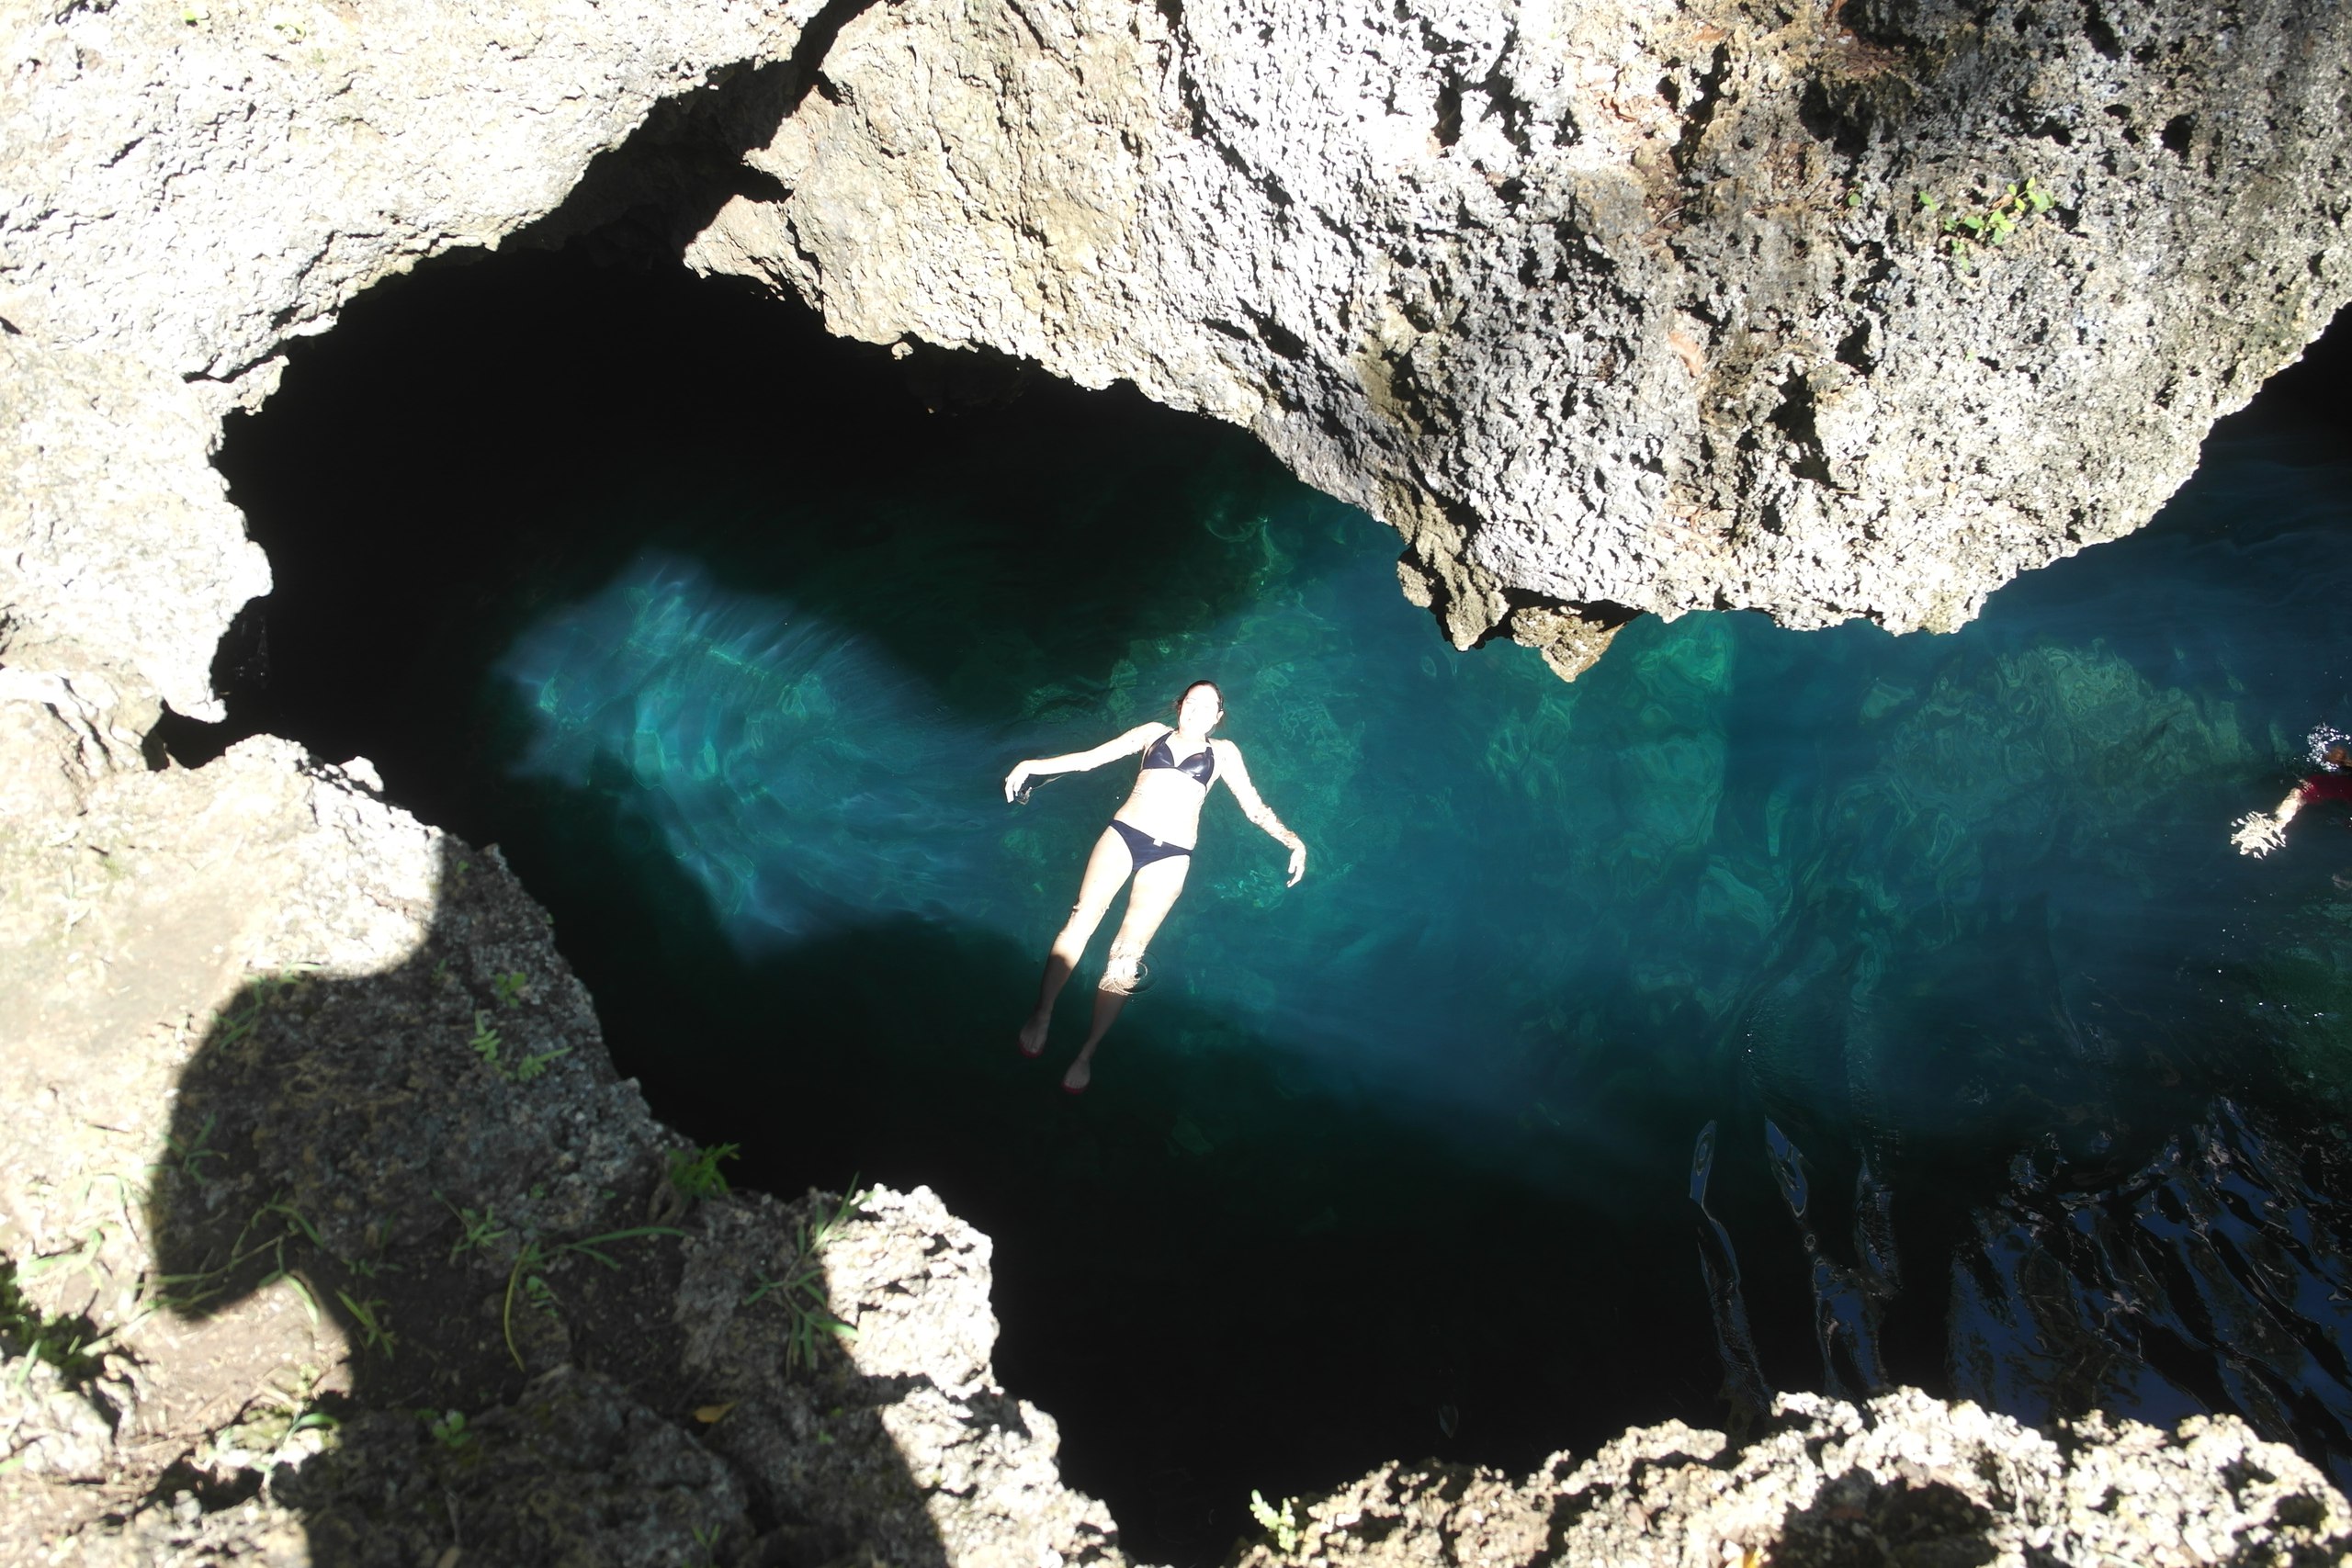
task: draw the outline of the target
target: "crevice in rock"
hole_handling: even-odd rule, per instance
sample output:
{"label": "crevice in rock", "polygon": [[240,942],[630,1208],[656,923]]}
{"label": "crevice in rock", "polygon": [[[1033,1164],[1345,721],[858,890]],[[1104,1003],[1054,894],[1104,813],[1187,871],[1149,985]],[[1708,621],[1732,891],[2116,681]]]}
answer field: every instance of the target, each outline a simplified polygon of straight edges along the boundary
{"label": "crevice in rock", "polygon": [[823,62],[843,28],[882,0],[829,0],[801,32],[787,59],[723,68],[700,86],[656,103],[643,125],[624,142],[594,158],[561,205],[515,235],[513,244],[550,249],[580,242],[606,255],[671,263],[733,197],[775,202],[791,194],[773,177],[746,164],[744,155],[772,143],[778,130],[822,84]]}

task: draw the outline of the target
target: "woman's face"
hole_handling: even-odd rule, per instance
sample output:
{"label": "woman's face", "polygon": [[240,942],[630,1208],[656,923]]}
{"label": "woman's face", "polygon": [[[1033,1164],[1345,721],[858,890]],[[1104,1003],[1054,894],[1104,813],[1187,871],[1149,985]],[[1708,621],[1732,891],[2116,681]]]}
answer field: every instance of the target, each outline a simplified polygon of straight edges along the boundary
{"label": "woman's face", "polygon": [[1181,701],[1178,715],[1179,727],[1192,732],[1202,732],[1213,727],[1221,716],[1221,704],[1215,687],[1202,686],[1192,689]]}

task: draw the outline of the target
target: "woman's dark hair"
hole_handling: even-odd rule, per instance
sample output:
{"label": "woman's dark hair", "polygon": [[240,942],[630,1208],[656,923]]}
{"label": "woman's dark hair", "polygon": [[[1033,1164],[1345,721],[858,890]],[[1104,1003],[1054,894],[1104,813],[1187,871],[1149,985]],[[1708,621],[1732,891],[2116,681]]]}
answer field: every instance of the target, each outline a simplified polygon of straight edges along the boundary
{"label": "woman's dark hair", "polygon": [[1207,688],[1216,694],[1220,713],[1223,707],[1221,688],[1213,681],[1204,679],[1195,681],[1188,684],[1181,694],[1176,705],[1180,709],[1184,702],[1196,691],[1203,688]]}

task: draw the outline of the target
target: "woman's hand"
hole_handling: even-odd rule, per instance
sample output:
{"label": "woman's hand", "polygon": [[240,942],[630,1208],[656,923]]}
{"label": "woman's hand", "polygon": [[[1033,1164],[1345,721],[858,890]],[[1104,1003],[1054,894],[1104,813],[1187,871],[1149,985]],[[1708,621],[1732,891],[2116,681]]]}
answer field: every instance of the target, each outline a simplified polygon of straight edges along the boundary
{"label": "woman's hand", "polygon": [[1024,760],[1014,766],[1005,778],[1003,786],[1005,798],[1008,804],[1014,803],[1017,797],[1031,781],[1031,775],[1035,760]]}
{"label": "woman's hand", "polygon": [[1290,852],[1286,886],[1295,886],[1303,876],[1306,861],[1306,849],[1302,841],[1294,840]]}

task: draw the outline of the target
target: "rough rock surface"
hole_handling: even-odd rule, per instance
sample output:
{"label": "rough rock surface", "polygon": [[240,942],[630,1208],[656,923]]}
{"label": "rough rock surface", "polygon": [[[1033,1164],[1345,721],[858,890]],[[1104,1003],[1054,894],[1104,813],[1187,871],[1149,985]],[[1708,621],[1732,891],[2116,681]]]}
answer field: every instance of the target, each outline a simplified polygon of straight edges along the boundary
{"label": "rough rock surface", "polygon": [[208,463],[224,410],[267,395],[289,338],[323,330],[355,292],[453,246],[491,246],[561,202],[593,158],[633,131],[656,102],[787,53],[822,0],[546,0],[490,9],[401,0],[380,3],[43,4],[0,6],[0,651],[11,665],[103,679],[133,703],[160,695],[190,716],[219,717],[208,683],[211,651],[240,604],[267,588],[267,570]]}
{"label": "rough rock surface", "polygon": [[1288,1545],[1261,1546],[1242,1559],[1242,1568],[1271,1568],[1283,1560],[1377,1568],[1513,1568],[1517,1565],[1884,1564],[2022,1567],[2029,1564],[2295,1564],[2341,1562],[2352,1553],[2352,1511],[2314,1469],[2284,1446],[2262,1442],[2234,1418],[2188,1421],[2175,1437],[2135,1424],[2074,1428],[2055,1441],[1998,1416],[1903,1390],[1858,1406],[1806,1395],[1784,1396],[1775,1410],[1779,1429],[1734,1453],[1720,1434],[1673,1425],[1631,1432],[1583,1462],[1559,1454],[1524,1483],[1465,1467],[1388,1467],[1291,1517]]}
{"label": "rough rock surface", "polygon": [[[704,0],[684,6],[546,0],[500,10],[236,3],[18,10],[0,98],[0,299],[12,378],[0,585],[11,662],[86,675],[209,716],[205,651],[264,575],[201,462],[210,419],[267,393],[286,339],[324,328],[354,291],[448,247],[492,245],[552,210],[661,104],[629,159],[605,162],[563,232],[633,204],[667,203],[695,266],[748,273],[808,297],[843,333],[1005,350],[1092,386],[1126,377],[1159,400],[1249,424],[1308,479],[1385,516],[1408,538],[1402,581],[1463,645],[1507,630],[1573,672],[1631,612],[1751,606],[1804,626],[1865,615],[1895,628],[1954,626],[2015,572],[2139,525],[2188,474],[2204,430],[2312,339],[2352,292],[2352,14],[2327,0],[2049,7],[2026,1],[1442,0],[1384,9],[1282,0]],[[100,429],[135,433],[120,466],[93,459]]]}
{"label": "rough rock surface", "polygon": [[21,702],[0,712],[42,717],[0,756],[11,796],[63,794],[41,840],[0,821],[11,876],[0,909],[0,1561],[435,1562],[453,1546],[497,1562],[822,1562],[860,1552],[904,1564],[1118,1562],[1108,1515],[1059,1483],[1053,1422],[995,1386],[987,1243],[924,1191],[801,1201],[687,1190],[670,1174],[680,1144],[611,1071],[587,997],[554,951],[546,919],[491,852],[461,846],[378,799],[367,767],[317,768],[284,741],[250,740],[203,770],[82,767],[78,731]]}
{"label": "rough rock surface", "polygon": [[[196,773],[146,765],[158,705],[213,715],[207,665],[221,627],[267,576],[207,461],[224,412],[267,396],[287,339],[325,328],[352,294],[443,250],[570,234],[646,209],[673,252],[806,292],[844,333],[995,348],[1249,424],[1309,478],[1385,515],[1408,539],[1405,581],[1464,644],[1502,628],[1577,670],[1627,612],[1749,604],[1801,624],[1868,614],[1895,626],[1952,625],[2008,573],[2137,524],[2185,473],[2203,426],[2309,339],[2346,294],[2346,12],[2319,0],[2042,8],[2000,0],[1749,6],[1429,1],[1402,10],[1249,0],[1132,7],[1091,0],[524,0],[493,9],[334,0],[51,1],[0,16],[0,1555],[14,1561],[983,1562],[1025,1568],[1120,1560],[1104,1511],[1058,1484],[1052,1421],[992,1382],[986,1243],[922,1192],[837,1201],[688,1194],[670,1171],[677,1143],[611,1073],[588,1002],[495,854],[450,842],[379,799],[370,775],[259,740]],[[2225,1423],[2039,1436],[1905,1395],[1861,1414],[1809,1401],[1739,1455],[1707,1433],[1645,1433],[1518,1485],[1461,1472],[1385,1472],[1319,1508],[1287,1552],[1529,1562],[1565,1541],[1593,1561],[1720,1562],[1723,1545],[1786,1561],[2322,1560],[2341,1556],[2346,1505],[2291,1458]],[[2006,245],[1978,243],[2009,182],[2033,197]]]}
{"label": "rough rock surface", "polygon": [[1403,581],[1463,645],[1507,629],[1573,673],[1627,612],[1751,607],[1804,626],[1864,615],[1895,629],[1954,627],[2015,573],[2139,526],[2188,475],[2206,428],[2317,335],[2352,290],[2352,12],[2321,0],[2173,6],[1891,0],[1825,5],[1442,0],[1389,8],[1266,0],[994,5],[906,0],[859,15],[824,60],[823,86],[747,163],[781,189],[735,197],[687,254],[694,265],[763,276],[819,303],[838,333],[999,347],[1091,386],[1125,377],[1159,400],[1248,424],[1307,479],[1382,515],[1408,537]]}

